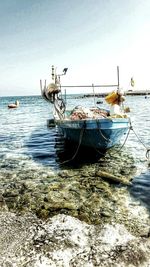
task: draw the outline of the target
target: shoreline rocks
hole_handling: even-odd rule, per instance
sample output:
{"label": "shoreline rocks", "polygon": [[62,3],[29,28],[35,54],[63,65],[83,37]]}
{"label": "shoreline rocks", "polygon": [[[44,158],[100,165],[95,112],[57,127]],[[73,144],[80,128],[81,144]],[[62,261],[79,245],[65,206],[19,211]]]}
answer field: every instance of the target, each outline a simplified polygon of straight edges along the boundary
{"label": "shoreline rocks", "polygon": [[0,212],[0,230],[1,234],[0,239],[0,266],[4,267],[8,266],[13,267],[18,267],[22,266],[29,267],[56,267],[77,267],[84,266],[88,267],[105,266],[119,266],[124,267],[131,266],[148,267],[150,263],[150,239],[148,234],[146,237],[136,237],[127,230],[124,225],[114,223],[101,225],[90,225],[75,218],[62,214],[57,215],[45,221],[40,220],[34,215],[30,213],[23,216],[18,216],[13,213],[7,212]]}

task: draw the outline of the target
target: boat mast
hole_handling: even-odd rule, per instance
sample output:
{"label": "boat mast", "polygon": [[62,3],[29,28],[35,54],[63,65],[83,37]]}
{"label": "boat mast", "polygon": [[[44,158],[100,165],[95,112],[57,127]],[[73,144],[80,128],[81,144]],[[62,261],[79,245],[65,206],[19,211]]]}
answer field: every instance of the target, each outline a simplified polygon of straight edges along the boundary
{"label": "boat mast", "polygon": [[94,84],[92,84],[93,91],[94,99],[94,106],[96,107],[95,92]]}
{"label": "boat mast", "polygon": [[120,87],[119,74],[119,66],[117,66],[117,79],[118,83],[117,85],[117,89],[118,91]]}
{"label": "boat mast", "polygon": [[53,82],[55,80],[55,76],[54,65],[52,65],[52,70],[51,74],[52,80]]}

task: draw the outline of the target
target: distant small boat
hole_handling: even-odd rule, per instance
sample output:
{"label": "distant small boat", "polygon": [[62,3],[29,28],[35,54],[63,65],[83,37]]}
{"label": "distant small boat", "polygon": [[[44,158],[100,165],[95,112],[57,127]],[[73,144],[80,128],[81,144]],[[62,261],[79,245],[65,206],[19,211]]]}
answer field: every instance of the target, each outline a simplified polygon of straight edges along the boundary
{"label": "distant small boat", "polygon": [[19,107],[19,101],[18,100],[14,103],[12,103],[8,104],[8,108],[15,108]]}
{"label": "distant small boat", "polygon": [[99,100],[95,103],[99,104],[103,104],[103,101],[101,100]]}

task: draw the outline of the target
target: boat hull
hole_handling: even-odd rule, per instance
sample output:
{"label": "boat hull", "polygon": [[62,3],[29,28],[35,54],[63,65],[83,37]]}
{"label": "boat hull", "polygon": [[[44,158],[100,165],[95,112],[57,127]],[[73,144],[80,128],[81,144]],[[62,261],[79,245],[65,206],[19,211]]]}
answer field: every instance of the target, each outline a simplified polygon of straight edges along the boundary
{"label": "boat hull", "polygon": [[70,120],[65,120],[61,121],[61,120],[56,121],[56,124],[59,130],[64,136],[65,139],[78,144],[82,146],[99,149],[105,150],[115,145],[120,143],[121,138],[128,132],[130,126],[129,119],[127,118],[115,118],[111,119],[109,118],[105,118],[107,119],[102,119]]}

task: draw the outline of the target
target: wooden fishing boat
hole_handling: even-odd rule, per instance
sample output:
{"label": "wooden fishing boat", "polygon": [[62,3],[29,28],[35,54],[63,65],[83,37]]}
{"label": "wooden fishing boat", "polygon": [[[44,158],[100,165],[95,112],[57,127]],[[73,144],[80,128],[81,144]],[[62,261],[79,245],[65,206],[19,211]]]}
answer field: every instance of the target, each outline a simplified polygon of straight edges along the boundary
{"label": "wooden fishing boat", "polygon": [[[46,86],[46,81],[43,89],[42,85],[42,81],[40,81],[41,91],[43,98],[48,101],[54,105],[54,123],[57,128],[63,135],[65,139],[84,147],[88,147],[101,150],[105,150],[117,144],[119,144],[123,136],[129,131],[130,125],[130,121],[127,116],[121,117],[111,117],[109,111],[109,110],[99,108],[99,107],[90,108],[78,106],[73,109],[68,111],[66,108],[66,103],[61,94],[60,76],[66,74],[67,69],[64,69],[63,74],[57,76],[54,72],[54,68],[52,65],[52,79],[55,81],[48,86]],[[119,89],[119,70],[117,67],[118,73],[118,85],[110,85],[113,86],[117,86]]]}
{"label": "wooden fishing boat", "polygon": [[80,145],[87,147],[95,148],[104,150],[113,146],[119,143],[122,136],[127,133],[127,132],[129,128],[129,120],[126,118],[116,118],[112,119],[106,118],[101,118],[99,119],[94,119],[78,120],[74,121],[66,119],[62,120],[55,120],[56,124],[63,134],[66,139],[70,141],[72,141]]}

